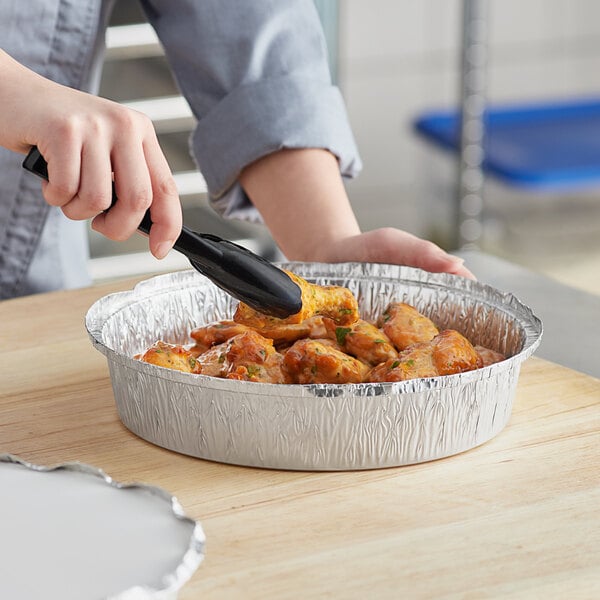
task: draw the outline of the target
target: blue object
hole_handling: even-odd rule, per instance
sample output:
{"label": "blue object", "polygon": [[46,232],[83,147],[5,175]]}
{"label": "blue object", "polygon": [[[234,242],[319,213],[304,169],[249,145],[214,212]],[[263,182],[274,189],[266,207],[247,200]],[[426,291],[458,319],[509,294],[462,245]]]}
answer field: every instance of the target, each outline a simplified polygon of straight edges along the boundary
{"label": "blue object", "polygon": [[[486,110],[484,118],[484,171],[512,186],[548,192],[600,187],[600,98],[555,103],[491,107]],[[426,138],[445,149],[459,152],[459,113],[455,111],[432,111],[424,114],[415,121],[415,129]]]}

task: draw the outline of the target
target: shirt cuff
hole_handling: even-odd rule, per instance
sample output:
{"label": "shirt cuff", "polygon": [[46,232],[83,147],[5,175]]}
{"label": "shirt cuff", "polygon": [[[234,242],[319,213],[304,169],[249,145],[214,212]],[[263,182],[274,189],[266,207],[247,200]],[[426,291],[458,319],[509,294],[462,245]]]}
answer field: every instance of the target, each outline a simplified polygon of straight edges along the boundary
{"label": "shirt cuff", "polygon": [[338,88],[307,76],[289,75],[238,87],[230,93],[215,107],[199,120],[191,139],[192,149],[199,168],[205,178],[213,208],[223,216],[257,220],[257,214],[237,180],[242,169],[259,158],[284,148],[324,148],[337,157],[341,175],[349,178],[358,175],[362,165],[347,118],[344,102]]}

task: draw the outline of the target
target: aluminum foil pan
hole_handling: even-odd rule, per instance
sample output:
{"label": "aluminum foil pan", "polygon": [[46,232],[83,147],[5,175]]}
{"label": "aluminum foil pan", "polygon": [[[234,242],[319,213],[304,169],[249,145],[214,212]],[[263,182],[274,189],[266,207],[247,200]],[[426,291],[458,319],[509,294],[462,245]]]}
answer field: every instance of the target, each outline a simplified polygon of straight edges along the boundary
{"label": "aluminum foil pan", "polygon": [[200,524],[187,517],[176,499],[160,488],[142,484],[118,484],[98,468],[81,463],[67,463],[48,467],[31,464],[11,454],[0,454],[0,509],[2,513],[0,544],[0,598],[14,600],[101,600],[175,600],[181,587],[189,579],[203,559],[205,537]]}
{"label": "aluminum foil pan", "polygon": [[443,328],[455,328],[473,341],[511,357],[506,360],[479,370],[449,376],[390,383],[282,385],[227,380],[173,371],[130,358],[158,340],[187,345],[191,328],[217,320],[231,318],[237,302],[193,270],[159,276],[138,284],[132,291],[109,295],[96,302],[87,313],[86,325],[93,343],[108,359],[117,408],[123,424],[138,436],[165,448],[201,458],[233,464],[293,470],[346,470],[378,468],[424,462],[462,452],[485,442],[502,430],[510,416],[521,364],[541,342],[542,325],[539,319],[513,295],[464,278],[393,265],[354,263],[331,264],[283,262],[282,266],[318,284],[347,286],[357,297],[362,317],[370,320],[381,313],[392,299],[411,304]]}

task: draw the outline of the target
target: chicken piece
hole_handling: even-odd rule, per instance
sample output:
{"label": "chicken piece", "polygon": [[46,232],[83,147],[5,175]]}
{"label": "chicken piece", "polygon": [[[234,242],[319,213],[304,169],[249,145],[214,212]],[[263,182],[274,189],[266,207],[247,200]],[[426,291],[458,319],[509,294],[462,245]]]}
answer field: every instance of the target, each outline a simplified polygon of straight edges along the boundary
{"label": "chicken piece", "polygon": [[364,320],[360,319],[353,324],[346,327],[338,325],[329,319],[324,319],[325,327],[330,338],[335,339],[339,345],[341,350],[372,366],[376,365],[392,358],[397,358],[398,354],[385,333],[374,325]]}
{"label": "chicken piece", "polygon": [[202,354],[207,351],[207,347],[196,344],[192,346],[191,346],[189,350],[191,354],[194,358],[196,358]]}
{"label": "chicken piece", "polygon": [[398,351],[402,351],[413,344],[421,342],[427,342],[433,339],[439,332],[437,328],[431,320],[417,311],[415,308],[407,304],[398,302],[393,302],[387,308],[377,321],[377,326],[380,327],[392,342]]}
{"label": "chicken piece", "polygon": [[170,344],[163,341],[157,341],[154,345],[147,349],[144,353],[136,355],[134,358],[152,364],[163,367],[190,373],[200,373],[200,366],[196,359],[189,350],[186,350],[183,346]]}
{"label": "chicken piece", "polygon": [[322,338],[327,336],[322,316],[314,316],[300,323],[292,324],[282,324],[268,327],[258,330],[230,320],[219,321],[193,329],[190,334],[197,343],[189,350],[196,356],[208,350],[213,346],[224,342],[236,335],[251,330],[258,331],[262,336],[273,340],[275,345],[288,345],[299,339],[307,337],[313,338]]}
{"label": "chicken piece", "polygon": [[200,365],[201,373],[208,376],[224,378],[226,375],[230,366],[229,362],[227,360],[227,352],[229,344],[229,341],[216,345],[196,357],[197,362]]}
{"label": "chicken piece", "polygon": [[298,324],[313,316],[318,315],[330,318],[340,325],[348,325],[355,322],[359,317],[357,300],[348,288],[337,286],[322,286],[310,283],[293,273],[285,271],[300,288],[302,295],[302,309],[297,313],[285,318],[279,318],[266,315],[240,302],[233,317],[234,321],[261,331],[287,324]]}
{"label": "chicken piece", "polygon": [[317,340],[303,339],[295,342],[284,354],[283,367],[293,383],[307,384],[312,383],[320,384],[325,383],[357,383],[362,382],[368,371],[369,367],[357,359],[344,353],[329,343],[324,343]]}
{"label": "chicken piece", "polygon": [[483,366],[480,356],[468,340],[455,330],[445,330],[436,336],[433,340],[414,344],[401,353],[397,359],[390,359],[376,366],[371,370],[366,378],[368,382],[386,382],[401,381],[418,378],[433,377],[453,374],[473,370]]}
{"label": "chicken piece", "polygon": [[200,355],[197,359],[201,366],[202,373],[210,376],[266,383],[286,383],[287,379],[282,369],[283,356],[274,349],[273,341],[264,337],[251,329],[232,337],[227,341],[217,345]]}
{"label": "chicken piece", "polygon": [[196,343],[191,349],[192,353],[196,355],[201,354],[213,346],[217,345],[226,341],[234,336],[249,330],[250,328],[246,326],[230,320],[224,320],[211,323],[194,329],[190,332],[190,336],[194,339]]}
{"label": "chicken piece", "polygon": [[480,345],[473,346],[477,352],[482,360],[482,366],[488,366],[495,363],[503,361],[506,357],[500,353]]}
{"label": "chicken piece", "polygon": [[373,367],[366,377],[366,381],[371,383],[404,381],[409,379],[433,377],[439,375],[432,361],[432,352],[433,348],[431,342],[422,342],[412,346],[411,349],[405,351],[400,354],[397,359],[390,359]]}
{"label": "chicken piece", "polygon": [[440,376],[449,375],[474,370],[483,366],[483,361],[468,339],[458,332],[454,330],[445,330],[435,337],[435,344],[433,352],[433,361]]}
{"label": "chicken piece", "polygon": [[344,352],[343,348],[338,344],[336,340],[329,338],[317,338],[313,340],[321,344],[325,345],[325,346],[333,348],[345,354],[349,354],[345,352]]}
{"label": "chicken piece", "polygon": [[276,346],[293,344],[297,339],[308,338],[316,339],[326,337],[326,331],[323,317],[316,315],[296,324],[284,324],[272,326],[262,329],[257,330],[263,336],[273,340]]}

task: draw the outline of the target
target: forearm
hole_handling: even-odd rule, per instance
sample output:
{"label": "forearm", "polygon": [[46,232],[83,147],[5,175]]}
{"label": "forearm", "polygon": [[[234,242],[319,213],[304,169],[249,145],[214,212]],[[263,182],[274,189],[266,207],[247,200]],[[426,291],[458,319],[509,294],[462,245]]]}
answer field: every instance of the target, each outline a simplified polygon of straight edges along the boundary
{"label": "forearm", "polygon": [[242,186],[262,216],[273,237],[287,258],[291,260],[332,260],[331,251],[338,241],[360,234],[360,230],[346,193],[336,159],[330,152],[320,149],[300,149],[296,150],[284,150],[268,155],[245,168],[240,177]]}
{"label": "forearm", "polygon": [[321,262],[372,262],[409,265],[436,272],[446,272],[473,278],[473,274],[463,266],[461,259],[448,254],[434,244],[401,230],[389,227],[361,233],[343,184],[335,157],[327,151],[315,149],[283,150],[269,155],[248,166],[241,174],[240,181],[246,192],[262,215],[275,240],[288,259]]}

